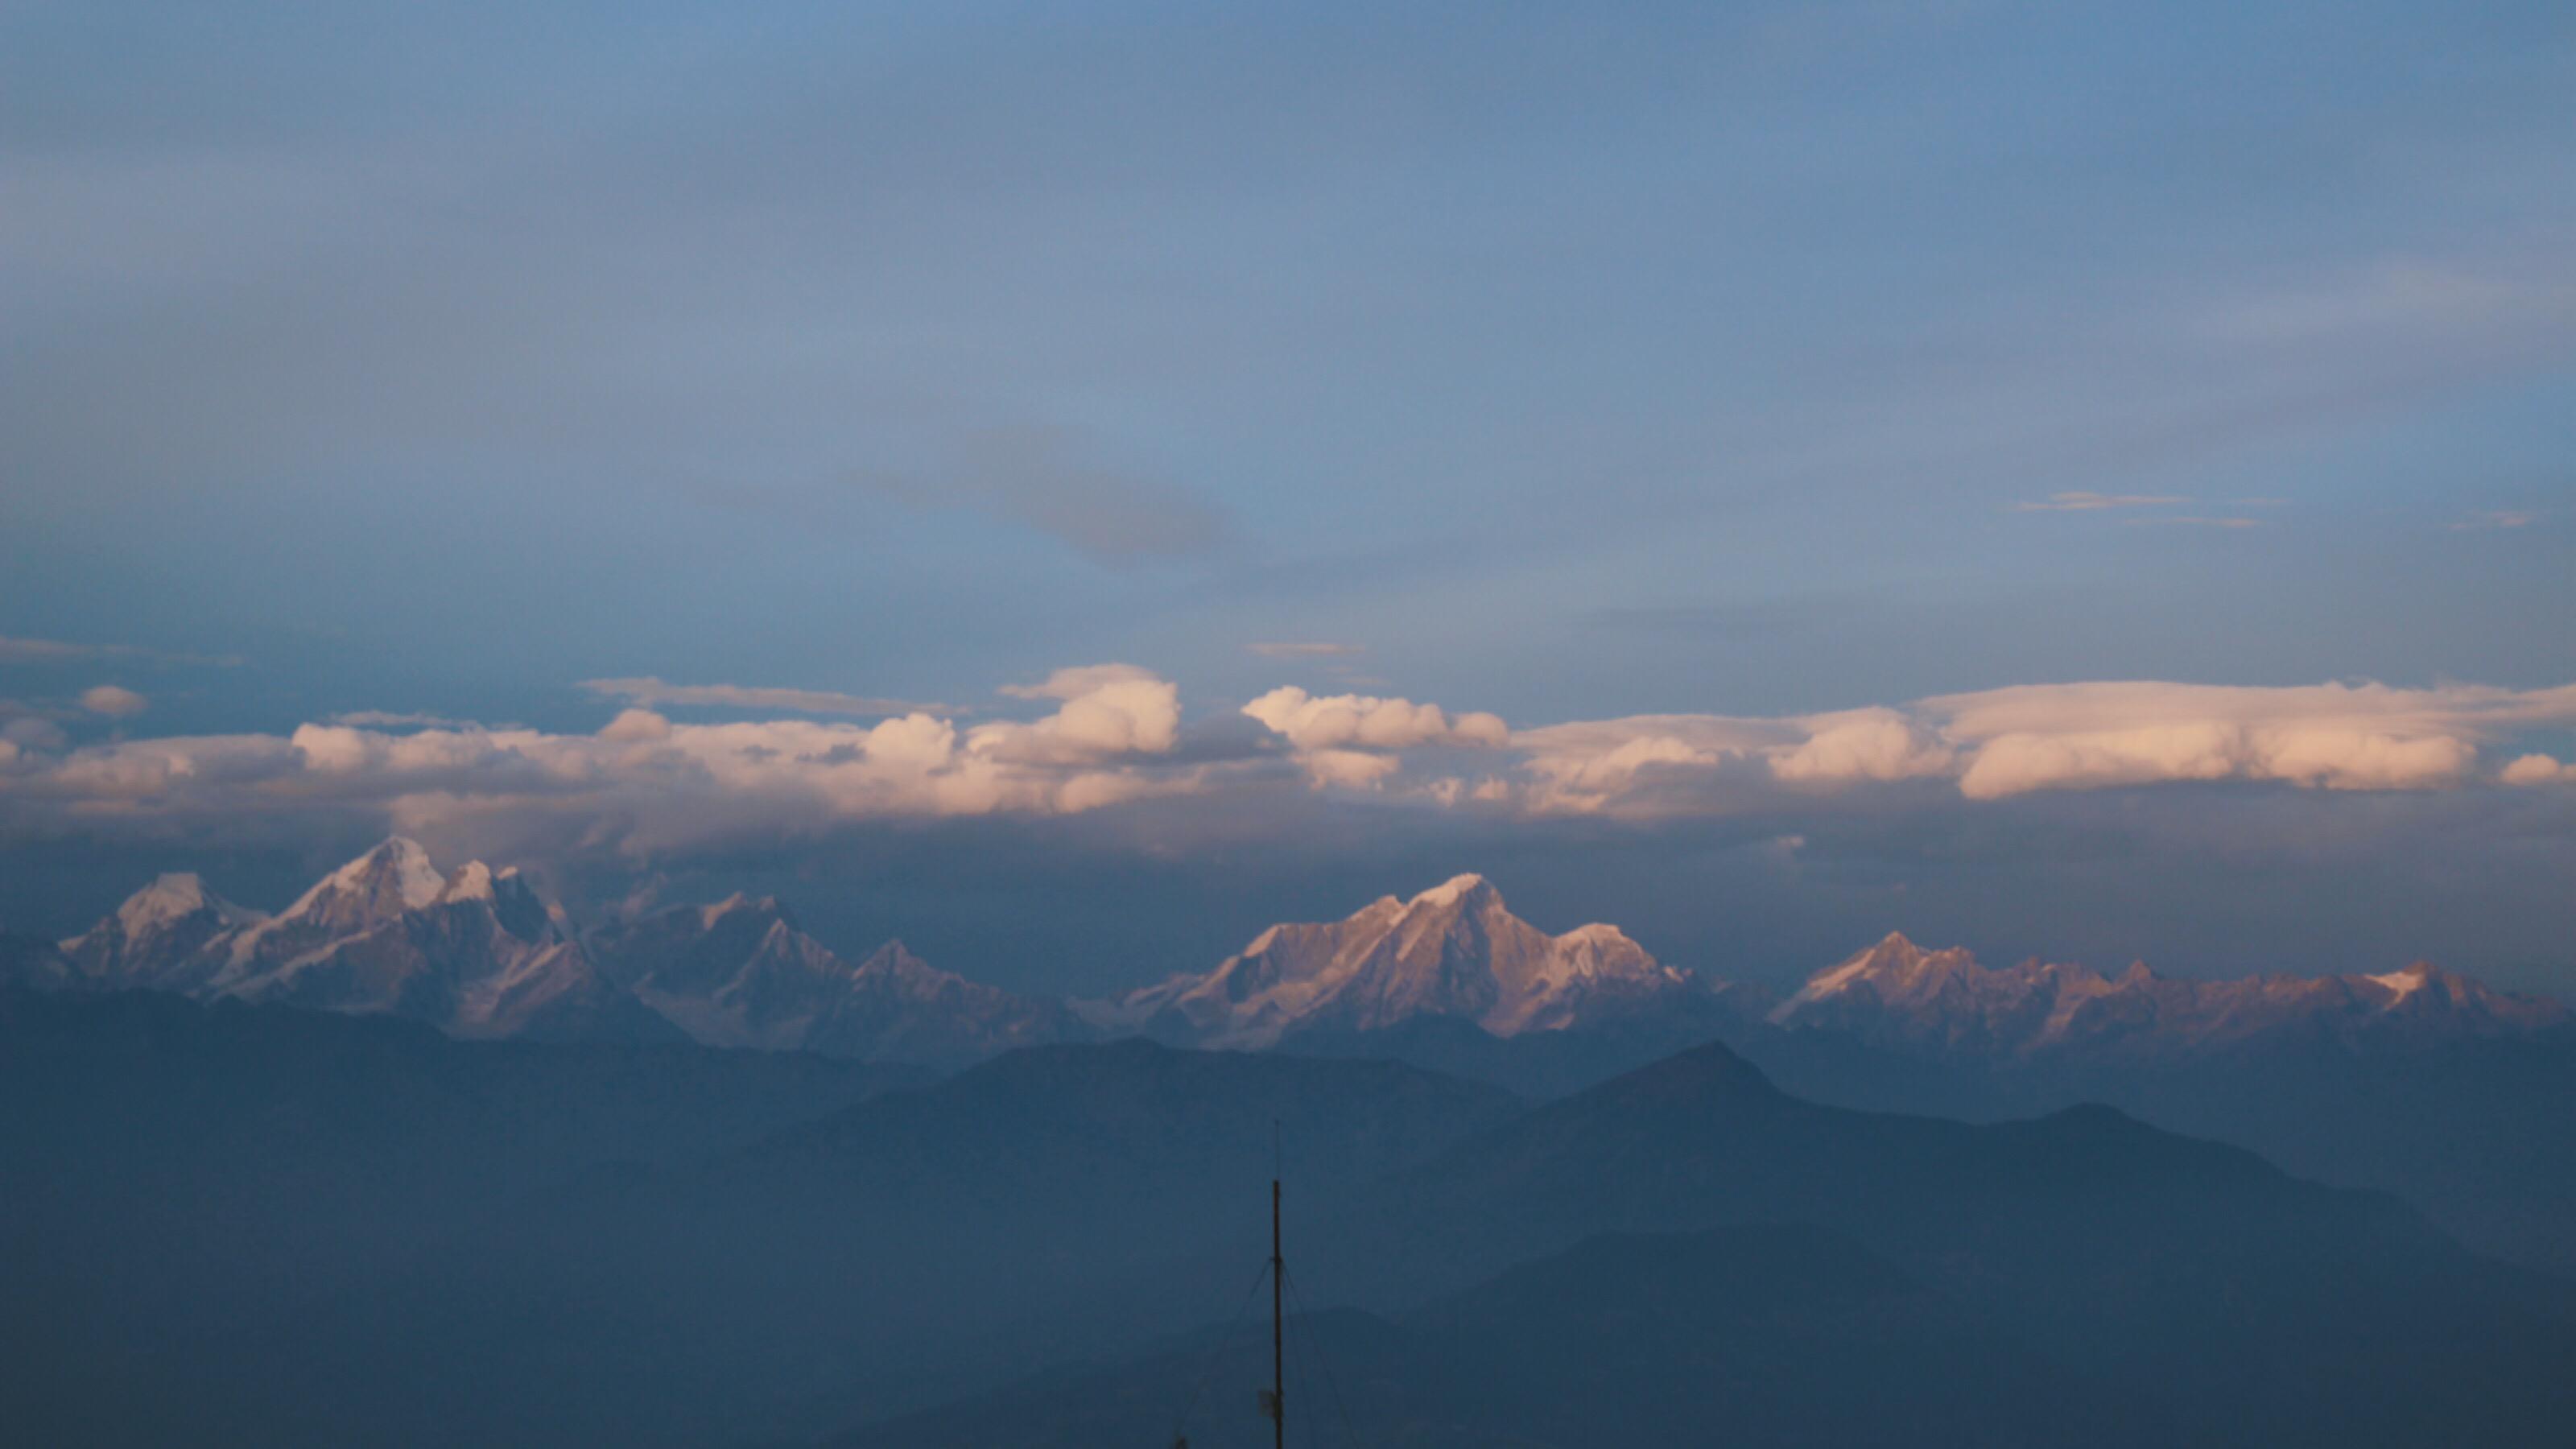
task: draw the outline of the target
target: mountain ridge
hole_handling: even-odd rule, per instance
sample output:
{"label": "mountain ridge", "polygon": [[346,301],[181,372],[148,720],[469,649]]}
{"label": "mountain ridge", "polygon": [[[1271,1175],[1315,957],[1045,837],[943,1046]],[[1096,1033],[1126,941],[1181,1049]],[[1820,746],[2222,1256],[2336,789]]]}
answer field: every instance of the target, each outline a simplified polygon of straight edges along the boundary
{"label": "mountain ridge", "polygon": [[1531,1090],[1567,1091],[1685,1046],[1768,1030],[1934,1060],[2033,1065],[2094,1059],[2148,1067],[2299,1048],[2381,1055],[2470,1042],[2576,1037],[2568,1007],[2420,962],[2388,973],[2200,980],[2039,961],[1988,969],[1963,946],[1929,951],[1897,932],[1782,992],[1661,961],[1617,926],[1594,922],[1552,935],[1515,915],[1487,877],[1463,873],[1408,897],[1385,894],[1339,921],[1274,923],[1210,970],[1182,971],[1108,1001],[1019,994],[936,968],[894,938],[853,963],[810,935],[782,900],[741,895],[578,928],[518,871],[470,861],[442,874],[417,842],[395,836],[330,872],[273,916],[226,901],[193,874],[158,876],[89,930],[44,949],[13,947],[11,975],[53,987],[150,989],[414,1017],[461,1036],[695,1040],[704,1044],[962,1066],[1017,1046],[1136,1033],[1179,1044],[1324,1055],[1390,1055]]}

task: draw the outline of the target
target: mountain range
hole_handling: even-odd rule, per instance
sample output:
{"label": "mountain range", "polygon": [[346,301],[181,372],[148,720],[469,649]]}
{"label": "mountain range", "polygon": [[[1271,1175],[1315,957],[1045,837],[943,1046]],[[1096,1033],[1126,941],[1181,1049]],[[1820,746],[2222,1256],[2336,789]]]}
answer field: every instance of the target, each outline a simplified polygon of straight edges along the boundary
{"label": "mountain range", "polygon": [[1376,1043],[1627,1036],[1660,1049],[1760,1025],[1952,1060],[2177,1062],[2287,1045],[2328,1044],[2363,1053],[2429,1050],[2464,1042],[2551,1038],[2572,1028],[2564,1003],[2502,992],[2423,962],[2392,973],[2206,981],[2161,977],[2140,962],[2111,977],[2083,966],[2034,961],[1992,970],[1961,949],[1926,950],[1896,933],[1782,994],[1663,963],[1615,926],[1595,922],[1552,936],[1514,915],[1490,881],[1465,874],[1408,898],[1384,896],[1339,922],[1276,924],[1208,971],[1180,973],[1111,1001],[1063,1001],[1004,991],[935,968],[893,940],[853,965],[816,940],[777,899],[737,896],[578,930],[518,872],[473,862],[442,874],[416,842],[394,837],[332,872],[274,917],[224,901],[193,875],[162,875],[89,930],[55,946],[16,938],[0,969],[29,984],[149,989],[419,1019],[463,1037],[661,1040],[960,1065],[1018,1046],[1136,1033],[1174,1044],[1242,1049],[1365,1049]]}
{"label": "mountain range", "polygon": [[418,1020],[465,1039],[646,1042],[675,1040],[955,1067],[1030,1042],[1087,1038],[1093,1031],[1065,1004],[1006,992],[931,968],[894,941],[853,966],[806,933],[776,900],[737,897],[709,906],[682,906],[580,932],[517,871],[470,862],[442,875],[419,844],[397,836],[333,871],[273,917],[223,900],[194,875],[166,874],[127,899],[114,914],[50,952],[25,949],[9,974],[27,984],[178,992],[199,1000],[229,999]]}
{"label": "mountain range", "polygon": [[1803,1097],[1848,1107],[1994,1120],[2104,1101],[2170,1128],[2251,1147],[2297,1172],[2402,1194],[2479,1248],[2523,1261],[2576,1269],[2576,1133],[2559,1105],[2576,1097],[2576,1027],[2563,1003],[2502,992],[2426,963],[2378,974],[2201,981],[2038,961],[1988,969],[1963,949],[1929,950],[1895,934],[1781,992],[1664,963],[1616,927],[1597,923],[1550,935],[1515,916],[1491,882],[1466,874],[1407,898],[1381,897],[1340,922],[1273,925],[1208,971],[1179,973],[1112,1001],[1066,1001],[1011,992],[934,968],[894,941],[852,964],[807,933],[777,899],[738,896],[578,928],[517,872],[472,862],[443,874],[416,843],[394,838],[334,871],[273,917],[223,901],[194,876],[162,876],[88,931],[59,943],[0,936],[0,978],[44,989],[141,989],[417,1020],[459,1037],[546,1041],[681,1042],[957,1069],[1018,1047],[1141,1036],[1173,1046],[1396,1060],[1543,1099],[1561,1097],[1699,1044],[1720,1040]]}
{"label": "mountain range", "polygon": [[1874,946],[1813,976],[1766,1014],[1772,1024],[1795,1030],[1835,1030],[1868,1042],[1953,1055],[2025,1059],[2058,1053],[2134,1061],[2220,1054],[2289,1039],[2330,1042],[2359,1050],[2419,1048],[2466,1040],[2527,1037],[2567,1028],[2571,1015],[2564,1003],[2500,992],[2422,961],[2395,973],[2307,978],[2275,975],[2224,981],[2161,978],[2140,962],[2111,978],[2079,965],[2030,962],[2006,969],[1986,969],[1962,948],[1928,951],[1893,933]]}

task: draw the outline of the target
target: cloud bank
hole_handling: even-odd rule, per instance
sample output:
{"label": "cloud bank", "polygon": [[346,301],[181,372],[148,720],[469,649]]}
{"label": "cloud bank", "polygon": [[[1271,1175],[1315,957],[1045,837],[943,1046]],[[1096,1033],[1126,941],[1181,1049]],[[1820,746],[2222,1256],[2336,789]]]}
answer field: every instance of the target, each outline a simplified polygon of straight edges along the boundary
{"label": "cloud bank", "polygon": [[795,719],[688,725],[641,707],[625,709],[592,735],[445,725],[404,732],[346,724],[305,724],[288,735],[193,736],[123,741],[50,754],[17,747],[0,760],[0,819],[74,829],[151,822],[205,823],[307,812],[378,812],[395,828],[426,831],[484,826],[511,839],[548,835],[645,854],[818,831],[854,819],[1072,813],[1193,788],[1193,769],[1158,765],[1178,739],[1177,689],[1141,670],[1109,666],[1060,672],[1044,685],[1017,692],[1057,700],[1056,709],[1031,721],[993,721],[962,730],[956,721],[917,711],[868,726]]}
{"label": "cloud bank", "polygon": [[[2141,681],[2018,686],[1819,714],[1772,717],[1676,714],[1581,720],[1513,731],[1499,716],[1394,697],[1273,689],[1238,707],[1258,736],[1221,752],[1190,745],[1176,684],[1140,666],[1073,667],[999,692],[1043,712],[970,724],[921,709],[866,724],[795,717],[693,725],[633,704],[589,734],[439,722],[403,730],[389,716],[347,715],[285,733],[122,739],[71,748],[60,731],[13,730],[0,745],[0,831],[13,834],[225,827],[318,813],[401,828],[650,856],[817,834],[856,822],[1079,814],[1153,799],[1226,811],[1284,785],[1497,817],[1655,820],[1875,798],[1952,799],[1961,807],[2039,792],[2182,785],[2381,791],[2576,785],[2576,768],[2536,745],[2576,725],[2576,685],[2530,691],[2456,684],[2415,690],[2368,682],[2256,688]],[[93,709],[131,713],[123,700],[99,699]]]}

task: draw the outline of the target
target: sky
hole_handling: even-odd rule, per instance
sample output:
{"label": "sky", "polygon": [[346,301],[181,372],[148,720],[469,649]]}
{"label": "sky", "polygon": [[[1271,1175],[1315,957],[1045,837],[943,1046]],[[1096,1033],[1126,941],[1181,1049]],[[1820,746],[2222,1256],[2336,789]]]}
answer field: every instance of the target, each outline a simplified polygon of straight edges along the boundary
{"label": "sky", "polygon": [[768,888],[845,950],[899,934],[934,962],[1018,987],[1096,992],[1206,965],[1274,919],[1329,917],[1475,869],[1545,927],[1613,919],[1666,959],[1728,975],[1785,980],[1896,929],[1999,959],[2145,960],[2179,974],[2386,969],[2423,956],[2517,987],[2576,996],[2576,11],[2550,3],[1455,5],[190,5],[0,5],[0,923],[68,934],[159,870],[188,869],[264,908],[387,831],[532,868],[581,913]]}

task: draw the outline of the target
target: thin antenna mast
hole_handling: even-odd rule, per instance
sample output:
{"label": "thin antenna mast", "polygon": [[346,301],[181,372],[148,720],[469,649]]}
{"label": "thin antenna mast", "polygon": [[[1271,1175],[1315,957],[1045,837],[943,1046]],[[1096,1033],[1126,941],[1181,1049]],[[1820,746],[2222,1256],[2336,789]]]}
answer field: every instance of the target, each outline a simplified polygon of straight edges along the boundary
{"label": "thin antenna mast", "polygon": [[1274,1423],[1274,1449],[1285,1449],[1284,1411],[1284,1336],[1283,1332],[1284,1262],[1281,1245],[1280,1210],[1281,1188],[1280,1123],[1274,1118],[1274,1177],[1271,1184],[1273,1241],[1271,1260],[1271,1278],[1273,1290],[1273,1341],[1274,1379],[1267,1406]]}

